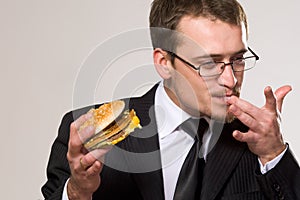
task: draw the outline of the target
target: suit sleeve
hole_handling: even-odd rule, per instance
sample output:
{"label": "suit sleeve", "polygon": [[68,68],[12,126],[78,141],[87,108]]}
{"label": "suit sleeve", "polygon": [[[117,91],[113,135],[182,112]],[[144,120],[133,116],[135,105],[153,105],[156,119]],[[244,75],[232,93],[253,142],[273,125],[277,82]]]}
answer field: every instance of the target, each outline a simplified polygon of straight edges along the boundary
{"label": "suit sleeve", "polygon": [[50,155],[47,168],[47,181],[43,186],[41,190],[43,195],[45,199],[50,200],[55,200],[62,199],[62,195],[65,183],[70,176],[70,172],[69,165],[67,159],[68,143],[69,139],[70,125],[74,119],[71,112],[64,116],[61,124],[59,128],[59,133],[52,146]]}
{"label": "suit sleeve", "polygon": [[257,173],[257,179],[265,195],[269,199],[286,199],[291,200],[300,199],[300,172],[299,165],[295,159],[289,148],[284,155],[280,161],[273,169],[266,173],[263,176],[258,168]]}

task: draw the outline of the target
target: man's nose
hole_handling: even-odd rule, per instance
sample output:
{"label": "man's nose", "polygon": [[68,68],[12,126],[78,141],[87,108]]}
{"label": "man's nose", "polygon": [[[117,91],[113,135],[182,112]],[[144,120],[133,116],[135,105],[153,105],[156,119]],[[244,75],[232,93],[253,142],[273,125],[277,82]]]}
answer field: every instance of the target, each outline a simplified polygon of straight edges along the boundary
{"label": "man's nose", "polygon": [[237,81],[234,71],[233,73],[232,63],[228,63],[224,65],[224,68],[222,73],[219,78],[219,80],[220,84],[221,84],[228,88],[234,88],[237,82]]}

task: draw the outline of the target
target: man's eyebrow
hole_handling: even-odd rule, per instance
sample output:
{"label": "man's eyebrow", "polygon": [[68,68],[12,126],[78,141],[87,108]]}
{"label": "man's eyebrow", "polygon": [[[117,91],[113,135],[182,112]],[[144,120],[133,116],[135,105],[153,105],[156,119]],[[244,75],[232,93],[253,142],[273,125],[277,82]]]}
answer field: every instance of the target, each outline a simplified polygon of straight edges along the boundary
{"label": "man's eyebrow", "polygon": [[[207,54],[205,55],[204,55],[193,57],[193,59],[202,59],[217,58],[221,58],[226,56],[223,54]],[[248,50],[246,49],[242,49],[238,51],[231,54],[230,53],[231,57],[233,55],[237,55],[246,53]]]}
{"label": "man's eyebrow", "polygon": [[249,50],[247,49],[242,49],[232,54],[233,55],[243,54],[247,52]]}

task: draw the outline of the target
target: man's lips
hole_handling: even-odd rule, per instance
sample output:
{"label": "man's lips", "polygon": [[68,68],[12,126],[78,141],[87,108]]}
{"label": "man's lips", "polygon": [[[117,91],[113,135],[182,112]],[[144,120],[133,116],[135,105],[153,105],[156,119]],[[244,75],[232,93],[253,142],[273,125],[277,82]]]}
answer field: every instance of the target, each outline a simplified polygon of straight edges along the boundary
{"label": "man's lips", "polygon": [[238,96],[236,94],[230,93],[224,94],[223,92],[222,94],[218,93],[219,94],[211,94],[212,97],[219,97],[223,98],[225,97]]}
{"label": "man's lips", "polygon": [[212,97],[224,97],[237,96],[237,93],[231,90],[229,91],[221,91],[217,92],[219,91],[213,91],[215,92],[211,91],[210,93]]}

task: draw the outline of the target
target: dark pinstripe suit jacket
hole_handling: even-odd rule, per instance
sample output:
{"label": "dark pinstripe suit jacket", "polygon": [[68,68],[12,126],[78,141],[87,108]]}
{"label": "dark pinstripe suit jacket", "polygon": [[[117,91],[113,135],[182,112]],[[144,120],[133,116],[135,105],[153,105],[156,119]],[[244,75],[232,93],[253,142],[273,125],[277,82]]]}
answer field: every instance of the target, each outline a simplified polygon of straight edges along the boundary
{"label": "dark pinstripe suit jacket", "polygon": [[[285,154],[276,167],[264,175],[260,175],[258,164],[257,157],[249,151],[247,144],[236,141],[232,136],[232,131],[238,129],[244,131],[248,129],[238,121],[223,126],[222,134],[214,148],[209,154],[207,158],[205,167],[201,197],[202,200],[215,200],[220,199],[227,200],[291,199],[290,200],[300,199],[300,174],[299,166],[289,150]],[[106,157],[108,166],[104,166],[101,176],[102,179],[100,188],[94,193],[93,199],[105,199],[109,200],[128,199],[160,200],[164,199],[164,192],[160,159],[159,147],[155,117],[153,110],[154,96],[157,86],[156,86],[143,96],[138,98],[126,99],[127,106],[134,108],[141,121],[143,128],[134,132],[134,135],[119,143],[118,148],[114,148]],[[89,107],[68,113],[64,117],[60,126],[58,135],[52,147],[51,153],[47,169],[47,174],[48,180],[42,188],[42,193],[46,199],[61,199],[64,183],[69,178],[70,172],[66,156],[68,146],[69,132],[69,127],[73,120],[91,108]],[[134,155],[144,155],[142,156],[131,156]],[[136,169],[133,173],[131,169]],[[122,163],[121,167],[118,163]]]}

